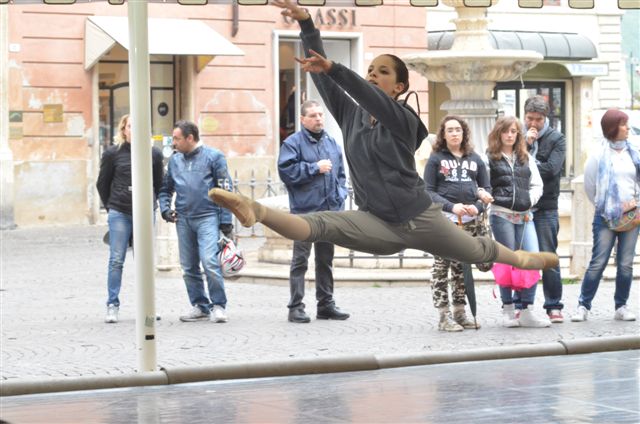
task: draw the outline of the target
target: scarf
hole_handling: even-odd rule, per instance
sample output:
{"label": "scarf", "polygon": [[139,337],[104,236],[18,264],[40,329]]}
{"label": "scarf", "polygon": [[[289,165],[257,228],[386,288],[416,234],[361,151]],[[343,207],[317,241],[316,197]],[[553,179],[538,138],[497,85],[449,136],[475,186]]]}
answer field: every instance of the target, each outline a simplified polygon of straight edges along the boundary
{"label": "scarf", "polygon": [[623,215],[622,204],[619,195],[618,181],[615,176],[611,159],[611,149],[620,150],[627,150],[636,168],[636,174],[637,180],[640,180],[640,152],[625,140],[614,142],[606,140],[602,145],[602,153],[598,165],[598,170],[595,201],[596,213],[603,217],[608,221],[618,220]]}

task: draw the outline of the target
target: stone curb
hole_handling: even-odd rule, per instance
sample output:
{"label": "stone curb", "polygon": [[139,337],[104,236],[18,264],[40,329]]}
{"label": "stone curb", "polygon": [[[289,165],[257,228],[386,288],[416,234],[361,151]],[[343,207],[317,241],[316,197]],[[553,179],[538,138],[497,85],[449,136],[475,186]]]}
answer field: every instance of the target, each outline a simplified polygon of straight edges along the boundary
{"label": "stone curb", "polygon": [[40,379],[17,379],[14,381],[4,381],[0,382],[0,397],[31,394],[72,391],[105,389],[162,385],[169,384],[167,375],[161,371],[151,371],[153,372],[118,375],[116,376],[89,376],[62,378]]}
{"label": "stone curb", "polygon": [[311,374],[373,370],[398,367],[462,362],[590,353],[640,349],[640,336],[634,335],[570,340],[563,340],[551,343],[456,351],[429,352],[420,354],[399,355],[360,355],[299,359],[287,361],[275,361],[244,363],[229,363],[206,367],[181,367],[163,368],[159,371],[144,373],[115,376],[101,376],[47,379],[22,379],[0,382],[0,396],[13,396],[31,394],[130,387],[164,385],[217,380],[272,377]]}

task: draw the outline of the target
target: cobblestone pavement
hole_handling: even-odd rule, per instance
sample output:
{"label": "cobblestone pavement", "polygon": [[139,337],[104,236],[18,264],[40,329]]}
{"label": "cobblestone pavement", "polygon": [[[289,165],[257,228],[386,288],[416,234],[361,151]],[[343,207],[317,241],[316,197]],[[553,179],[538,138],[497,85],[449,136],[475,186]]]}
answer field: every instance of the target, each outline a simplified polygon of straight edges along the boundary
{"label": "cobblestone pavement", "polygon": [[[437,331],[437,315],[431,303],[431,294],[427,285],[410,287],[379,287],[375,284],[336,286],[337,305],[352,313],[351,319],[342,322],[312,320],[311,324],[294,324],[287,322],[288,287],[284,285],[251,284],[240,281],[227,282],[229,323],[215,324],[208,322],[182,323],[177,318],[190,308],[181,277],[158,274],[156,281],[156,309],[162,318],[156,325],[158,366],[186,366],[209,365],[224,362],[242,362],[364,354],[418,353],[428,351],[460,350],[501,346],[543,343],[569,339],[638,334],[638,323],[613,321],[613,282],[602,282],[589,321],[582,323],[567,322],[544,329],[508,329],[500,327],[500,303],[493,295],[493,286],[479,283],[477,290],[480,330],[467,330],[461,333],[445,333]],[[135,293],[132,255],[127,257],[121,294],[120,323],[104,324],[108,249],[102,242],[105,226],[75,226],[22,229],[1,232],[1,289],[0,293],[1,341],[1,379],[118,375],[135,372],[137,364],[135,333]],[[575,307],[579,285],[572,284],[564,287],[564,299],[569,311]],[[633,312],[640,316],[637,277],[629,301]],[[313,290],[307,290],[307,311],[314,317]],[[542,294],[538,289],[536,313],[541,314]],[[245,249],[253,245],[258,243],[242,242]]]}

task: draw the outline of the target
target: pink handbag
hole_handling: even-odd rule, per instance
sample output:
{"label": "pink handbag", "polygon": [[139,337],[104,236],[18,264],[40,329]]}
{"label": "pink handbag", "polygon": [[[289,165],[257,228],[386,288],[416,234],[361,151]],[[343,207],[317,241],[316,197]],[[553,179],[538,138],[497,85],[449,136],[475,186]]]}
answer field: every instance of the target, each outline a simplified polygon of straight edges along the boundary
{"label": "pink handbag", "polygon": [[496,283],[501,286],[515,290],[521,290],[529,288],[536,284],[540,280],[541,276],[540,272],[537,270],[525,270],[514,267],[510,265],[499,263],[495,263],[492,268],[492,272],[494,275]]}
{"label": "pink handbag", "polygon": [[[541,276],[540,272],[537,270],[528,270],[520,269],[510,265],[499,263],[495,263],[491,269],[497,284],[502,287],[510,288],[514,290],[521,290],[529,288],[535,285],[540,280]],[[525,226],[528,225],[528,217],[525,217]],[[522,247],[523,239],[520,243],[520,248]]]}

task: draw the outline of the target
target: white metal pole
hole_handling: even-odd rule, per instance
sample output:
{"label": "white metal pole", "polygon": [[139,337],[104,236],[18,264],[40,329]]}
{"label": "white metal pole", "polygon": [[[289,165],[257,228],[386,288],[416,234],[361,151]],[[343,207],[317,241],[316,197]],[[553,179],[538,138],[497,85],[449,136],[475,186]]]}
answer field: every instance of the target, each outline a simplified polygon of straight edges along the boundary
{"label": "white metal pole", "polygon": [[155,309],[153,221],[153,202],[150,109],[150,80],[148,38],[148,11],[147,0],[133,0],[128,2],[130,107],[132,120],[132,173],[133,195],[134,250],[137,310],[136,319],[136,332],[138,355],[138,372],[156,371],[157,363],[155,332]]}
{"label": "white metal pole", "polygon": [[9,5],[0,5],[0,229],[11,229],[15,228],[14,215],[14,165],[12,152],[9,146],[9,63],[8,57],[9,53],[8,45],[9,41],[8,17],[9,11]]}

